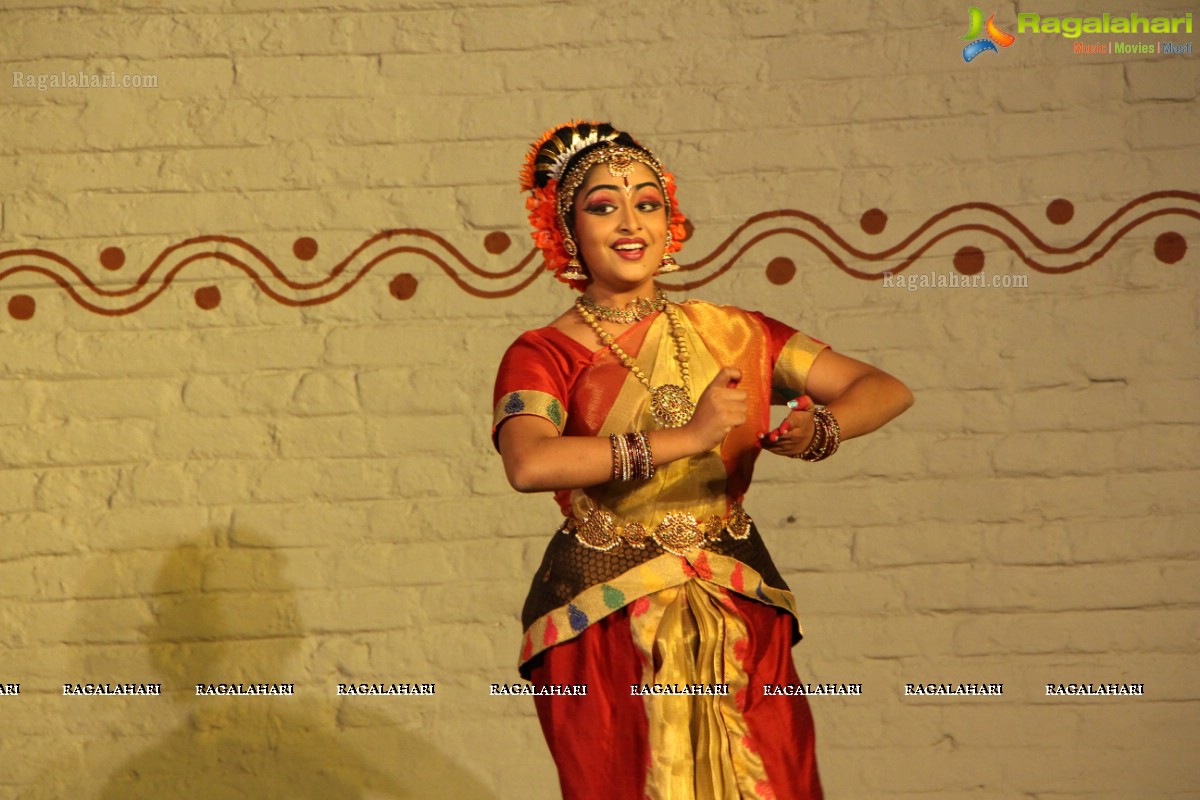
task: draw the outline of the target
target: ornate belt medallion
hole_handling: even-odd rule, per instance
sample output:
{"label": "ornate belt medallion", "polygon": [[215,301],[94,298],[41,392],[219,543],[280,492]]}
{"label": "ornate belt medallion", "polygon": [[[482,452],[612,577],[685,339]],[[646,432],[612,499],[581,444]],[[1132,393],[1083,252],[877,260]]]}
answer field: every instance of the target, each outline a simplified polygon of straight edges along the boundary
{"label": "ornate belt medallion", "polygon": [[559,531],[567,534],[573,534],[580,543],[589,548],[606,552],[622,544],[643,550],[651,540],[667,552],[682,555],[707,543],[717,541],[726,529],[732,538],[742,540],[748,538],[751,527],[751,519],[740,504],[735,503],[725,518],[715,514],[701,520],[687,512],[673,512],[665,515],[657,525],[648,526],[640,522],[619,523],[611,512],[592,506],[582,519],[572,516],[565,521]]}

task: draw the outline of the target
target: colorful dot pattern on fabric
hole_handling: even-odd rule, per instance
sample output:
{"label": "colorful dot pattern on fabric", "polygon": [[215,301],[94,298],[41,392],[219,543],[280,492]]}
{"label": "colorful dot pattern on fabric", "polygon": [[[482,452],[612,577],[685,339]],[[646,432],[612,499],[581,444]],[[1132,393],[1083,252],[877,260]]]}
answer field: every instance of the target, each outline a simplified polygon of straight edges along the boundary
{"label": "colorful dot pattern on fabric", "polygon": [[736,607],[728,592],[722,589],[719,599],[720,604],[727,609],[736,613]]}
{"label": "colorful dot pattern on fabric", "polygon": [[602,589],[604,602],[607,607],[615,610],[624,607],[626,601],[624,593],[608,584],[603,584]]}
{"label": "colorful dot pattern on fabric", "polygon": [[574,605],[569,605],[568,616],[572,630],[577,633],[587,628],[589,621],[588,617],[584,612]]}
{"label": "colorful dot pattern on fabric", "polygon": [[[652,607],[649,597],[656,592],[697,579],[720,589],[713,591],[713,599],[729,611],[733,592],[746,596],[744,589],[749,586],[757,587],[752,597],[796,616],[795,601],[790,591],[768,586],[757,572],[733,558],[707,551],[688,553],[701,569],[696,569],[683,557],[666,553],[616,578],[596,585],[531,623],[526,629],[532,649],[521,646],[520,665],[525,665],[546,649],[580,635],[586,628],[622,608],[628,608],[631,616],[635,618],[647,613]],[[735,636],[728,644],[732,648],[738,640]],[[701,580],[701,573],[710,577]]]}
{"label": "colorful dot pattern on fabric", "polygon": [[741,663],[745,663],[750,651],[750,644],[748,638],[743,638],[738,640],[734,644],[734,654],[736,659]]}

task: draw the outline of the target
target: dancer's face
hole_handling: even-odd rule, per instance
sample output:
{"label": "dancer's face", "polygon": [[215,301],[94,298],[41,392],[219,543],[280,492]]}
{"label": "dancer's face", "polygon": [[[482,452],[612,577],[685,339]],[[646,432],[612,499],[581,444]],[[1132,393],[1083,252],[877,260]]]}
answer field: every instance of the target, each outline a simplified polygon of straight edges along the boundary
{"label": "dancer's face", "polygon": [[601,163],[591,168],[575,196],[573,214],[575,236],[582,261],[589,271],[592,281],[590,289],[603,292],[626,292],[644,289],[653,283],[653,277],[661,262],[665,251],[668,226],[664,193],[653,171],[641,162],[633,162],[633,172],[626,177],[613,177],[607,164]]}

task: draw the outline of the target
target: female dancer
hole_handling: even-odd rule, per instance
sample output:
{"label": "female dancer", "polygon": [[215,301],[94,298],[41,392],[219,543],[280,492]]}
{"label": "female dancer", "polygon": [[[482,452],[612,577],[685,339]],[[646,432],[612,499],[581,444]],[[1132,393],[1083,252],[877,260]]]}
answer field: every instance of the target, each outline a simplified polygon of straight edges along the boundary
{"label": "female dancer", "polygon": [[[535,705],[567,800],[704,800],[820,798],[811,715],[803,695],[767,696],[763,686],[799,683],[789,650],[800,634],[793,597],[742,504],[760,450],[813,463],[834,454],[841,440],[869,433],[907,409],[913,397],[900,381],[759,313],[701,302],[668,300],[655,285],[654,275],[678,268],[672,257],[685,233],[673,177],[636,139],[605,124],[571,123],[544,135],[531,149],[522,177],[536,243],[558,278],[583,292],[557,320],[519,336],[501,362],[495,390],[494,435],[509,481],[520,492],[552,491],[565,517],[534,577],[524,610],[520,671],[538,687],[587,684],[587,696],[538,695]],[[791,413],[770,430],[769,404],[786,403]]]}

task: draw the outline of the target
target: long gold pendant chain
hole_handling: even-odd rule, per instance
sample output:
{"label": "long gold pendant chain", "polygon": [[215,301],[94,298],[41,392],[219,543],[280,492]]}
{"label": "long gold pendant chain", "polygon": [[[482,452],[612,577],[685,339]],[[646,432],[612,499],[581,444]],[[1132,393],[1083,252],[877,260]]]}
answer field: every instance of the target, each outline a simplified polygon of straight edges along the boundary
{"label": "long gold pendant chain", "polygon": [[664,427],[680,427],[690,420],[695,411],[690,392],[689,356],[683,328],[678,318],[678,309],[668,301],[662,308],[667,317],[674,358],[678,365],[683,386],[668,383],[654,388],[648,378],[632,358],[617,345],[614,336],[603,329],[592,312],[587,308],[581,296],[575,300],[575,307],[581,318],[594,330],[601,341],[651,394],[651,412],[655,420]]}

